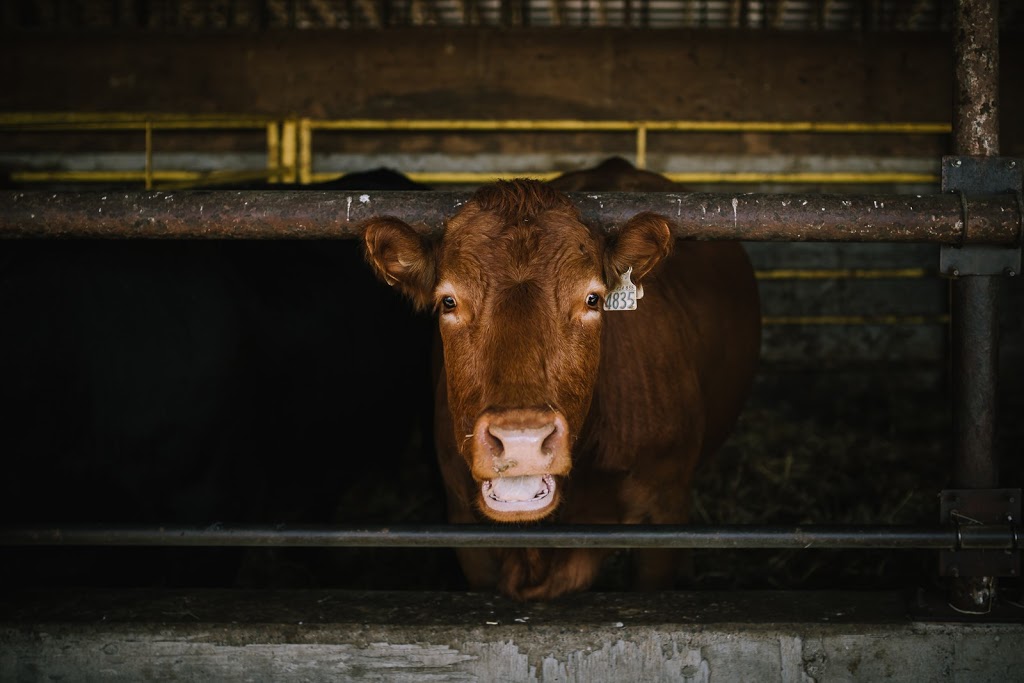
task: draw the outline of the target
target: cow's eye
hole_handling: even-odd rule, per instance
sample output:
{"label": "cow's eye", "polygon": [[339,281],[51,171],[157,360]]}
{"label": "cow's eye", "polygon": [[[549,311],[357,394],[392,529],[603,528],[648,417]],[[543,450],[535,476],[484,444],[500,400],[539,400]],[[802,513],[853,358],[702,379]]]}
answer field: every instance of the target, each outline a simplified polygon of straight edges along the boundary
{"label": "cow's eye", "polygon": [[600,301],[600,295],[596,293],[591,293],[586,297],[586,302],[587,306],[591,308],[595,308],[599,305]]}
{"label": "cow's eye", "polygon": [[449,311],[454,310],[456,306],[456,302],[455,298],[449,295],[450,296],[445,296],[441,299],[441,303],[444,310]]}

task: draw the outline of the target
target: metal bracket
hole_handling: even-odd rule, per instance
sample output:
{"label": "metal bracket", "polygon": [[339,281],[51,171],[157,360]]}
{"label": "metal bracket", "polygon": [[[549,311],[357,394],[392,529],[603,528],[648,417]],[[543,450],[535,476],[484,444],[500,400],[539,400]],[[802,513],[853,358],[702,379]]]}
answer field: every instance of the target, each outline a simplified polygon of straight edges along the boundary
{"label": "metal bracket", "polygon": [[[1024,203],[1021,199],[1024,180],[1024,160],[1014,158],[982,156],[943,156],[942,161],[942,191],[960,193],[963,216],[963,234],[967,234],[970,220],[969,194],[999,194],[1012,193],[1016,195],[1021,215],[1024,223]],[[942,246],[940,253],[940,273],[950,277],[969,275],[1000,275],[1015,276],[1021,272],[1021,237],[1019,233],[1017,246],[1005,247],[990,245]]]}
{"label": "metal bracket", "polygon": [[[939,572],[941,576],[964,577],[1015,577],[1020,575],[1020,564],[1019,525],[1021,506],[1021,489],[958,489],[942,491],[940,518],[941,522],[953,524],[957,531],[957,549],[940,551]],[[1005,524],[1013,550],[977,550],[964,546],[960,532],[961,527],[973,525],[994,525]]]}

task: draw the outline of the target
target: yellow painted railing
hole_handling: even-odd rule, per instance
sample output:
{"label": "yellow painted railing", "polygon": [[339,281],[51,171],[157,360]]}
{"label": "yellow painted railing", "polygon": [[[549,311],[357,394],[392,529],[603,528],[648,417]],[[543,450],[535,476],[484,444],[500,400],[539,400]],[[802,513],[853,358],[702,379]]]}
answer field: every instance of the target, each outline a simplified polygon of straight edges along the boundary
{"label": "yellow painted railing", "polygon": [[[321,119],[299,118],[299,181],[305,183],[327,180],[336,177],[337,173],[316,173],[313,169],[313,131],[462,131],[495,132],[515,131],[530,132],[556,131],[567,132],[635,132],[635,165],[639,168],[647,168],[647,131],[739,133],[743,132],[875,134],[945,134],[951,131],[951,124],[912,122],[839,122],[699,121],[614,120],[596,121],[565,119],[528,120],[524,119],[491,120],[487,119]],[[663,173],[671,180],[686,183],[913,183],[929,183],[939,181],[937,174],[876,172],[872,173],[740,173],[716,172],[712,173]],[[474,184],[509,178],[523,173],[427,173],[408,173],[413,180],[429,184],[461,183]],[[558,176],[557,172],[540,172],[526,174],[544,180]]]}
{"label": "yellow painted railing", "polygon": [[[0,113],[0,132],[143,132],[144,167],[136,171],[14,171],[9,174],[15,182],[142,182],[147,189],[152,189],[156,182],[183,184],[264,178],[295,181],[294,141],[289,145],[283,141],[284,122],[271,117],[208,114],[194,115],[156,113],[129,113],[34,112],[30,113]],[[264,171],[226,172],[209,172],[182,170],[158,170],[153,168],[153,136],[155,131],[213,131],[218,130],[263,130],[265,135],[266,167]],[[294,139],[294,121],[290,133]],[[290,163],[290,167],[283,167],[282,163]]]}
{"label": "yellow painted railing", "polygon": [[757,279],[762,280],[787,280],[802,279],[806,280],[835,279],[917,279],[933,274],[922,268],[880,269],[841,268],[837,269],[779,269],[761,270],[757,272]]}
{"label": "yellow painted railing", "polygon": [[[593,120],[558,119],[538,120],[516,119],[325,119],[227,115],[193,115],[158,113],[0,113],[0,131],[52,132],[92,132],[143,131],[144,167],[138,171],[13,171],[11,179],[21,182],[143,182],[148,190],[156,183],[182,185],[264,178],[274,182],[297,182],[305,184],[336,178],[339,172],[317,172],[313,167],[314,131],[499,132],[528,132],[551,131],[574,132],[633,132],[635,136],[635,164],[640,168],[647,167],[648,131],[740,133],[744,132],[862,134],[949,134],[951,125],[944,123],[882,122],[832,122]],[[154,169],[153,164],[153,137],[157,132],[193,130],[247,130],[265,131],[266,167],[262,171],[218,172]],[[749,172],[678,173],[665,173],[673,181],[688,183],[810,183],[821,184],[838,183],[905,184],[938,182],[936,174],[895,172]],[[540,171],[535,173],[511,172],[408,172],[411,179],[428,184],[476,184],[525,175],[547,180],[557,176],[557,172]]]}
{"label": "yellow painted railing", "polygon": [[765,325],[792,325],[796,326],[819,325],[854,326],[883,326],[906,325],[947,325],[950,320],[949,314],[935,314],[933,315],[902,315],[858,316],[825,315],[811,316],[764,316],[761,321]]}
{"label": "yellow painted railing", "polygon": [[[805,280],[839,280],[848,279],[891,280],[920,279],[938,276],[936,271],[918,268],[863,269],[859,268],[807,269],[761,269],[756,272],[756,276],[759,281]],[[765,315],[761,321],[766,325],[788,325],[805,326],[809,325],[852,326],[877,325],[882,326],[905,325],[948,325],[950,321],[950,314],[942,313],[919,315],[877,315],[873,316],[853,315],[797,315],[781,316]]]}

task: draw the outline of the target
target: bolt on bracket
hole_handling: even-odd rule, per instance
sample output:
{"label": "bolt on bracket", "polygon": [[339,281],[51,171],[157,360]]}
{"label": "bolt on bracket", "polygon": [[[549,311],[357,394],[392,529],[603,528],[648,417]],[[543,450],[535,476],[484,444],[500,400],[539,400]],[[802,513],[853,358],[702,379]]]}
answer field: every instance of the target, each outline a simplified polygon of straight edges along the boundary
{"label": "bolt on bracket", "polygon": [[[949,489],[941,492],[940,520],[953,526],[956,530],[957,542],[955,550],[940,550],[939,565],[939,574],[943,576],[962,577],[992,577],[996,576],[1015,577],[1020,575],[1019,525],[1021,506],[1021,489]],[[976,525],[994,525],[1005,524],[1010,550],[982,550],[969,548],[969,543],[964,543],[961,528]]]}
{"label": "bolt on bracket", "polygon": [[942,192],[959,193],[961,199],[962,219],[963,224],[962,235],[967,235],[971,224],[970,194],[1016,194],[1018,208],[1018,218],[1021,223],[1016,246],[1004,247],[992,245],[965,245],[961,246],[943,245],[940,252],[940,274],[951,277],[974,275],[1003,275],[1013,277],[1021,272],[1021,243],[1024,236],[1024,202],[1021,198],[1024,181],[1024,159],[984,156],[943,156],[942,161]]}

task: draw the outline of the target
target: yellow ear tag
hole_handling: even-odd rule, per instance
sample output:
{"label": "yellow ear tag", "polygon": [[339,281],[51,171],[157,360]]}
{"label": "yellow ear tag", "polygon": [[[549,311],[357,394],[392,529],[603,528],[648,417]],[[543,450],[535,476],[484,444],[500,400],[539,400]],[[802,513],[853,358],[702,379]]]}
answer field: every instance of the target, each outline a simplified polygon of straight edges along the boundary
{"label": "yellow ear tag", "polygon": [[629,267],[621,276],[620,282],[605,296],[604,310],[635,310],[637,307],[637,300],[643,296],[642,287],[638,288],[631,280],[632,267]]}

